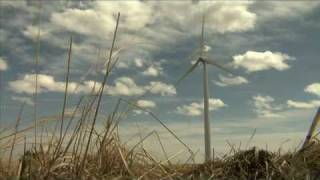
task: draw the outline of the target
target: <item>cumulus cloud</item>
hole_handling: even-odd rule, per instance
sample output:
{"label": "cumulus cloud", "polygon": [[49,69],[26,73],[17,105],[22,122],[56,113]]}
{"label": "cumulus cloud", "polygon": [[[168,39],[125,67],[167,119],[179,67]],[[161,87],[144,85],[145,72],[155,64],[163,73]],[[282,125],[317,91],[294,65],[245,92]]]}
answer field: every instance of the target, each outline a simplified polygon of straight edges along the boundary
{"label": "cumulus cloud", "polygon": [[275,18],[282,18],[295,17],[303,15],[319,7],[320,3],[319,1],[305,0],[307,1],[295,1],[288,3],[283,4],[279,1],[266,1],[257,3],[257,11],[256,11],[259,17],[264,20],[272,20]]}
{"label": "cumulus cloud", "polygon": [[129,77],[121,77],[116,79],[113,86],[108,85],[106,89],[106,92],[111,95],[123,95],[128,96],[141,95],[147,93],[145,92],[149,92],[153,94],[158,94],[162,96],[172,96],[176,94],[176,90],[174,86],[173,85],[158,81],[151,81],[148,85],[142,86],[144,85],[137,85],[134,80]]}
{"label": "cumulus cloud", "polygon": [[113,95],[123,95],[127,96],[140,95],[144,94],[146,91],[144,88],[137,85],[134,80],[129,77],[120,77],[115,80],[115,82],[114,86],[107,86],[106,90],[108,94]]}
{"label": "cumulus cloud", "polygon": [[83,9],[85,10],[77,9],[68,9],[63,12],[56,12],[52,13],[51,18],[52,23],[53,23],[64,28],[68,30],[87,35],[102,35],[112,31],[113,28],[114,30],[115,23],[114,19],[112,16],[108,15],[104,15],[92,9]]}
{"label": "cumulus cloud", "polygon": [[222,33],[227,32],[240,32],[248,30],[254,28],[255,23],[257,18],[255,13],[249,11],[248,7],[249,7],[251,3],[247,2],[243,3],[240,3],[236,5],[232,5],[228,2],[216,2],[212,3],[207,3],[210,4],[206,11],[207,11],[207,21],[212,23],[214,27],[211,28],[218,30],[217,31]]}
{"label": "cumulus cloud", "polygon": [[255,111],[259,117],[272,118],[279,118],[284,117],[276,112],[282,110],[282,106],[278,105],[274,105],[274,98],[269,96],[266,96],[258,95],[253,97],[253,102],[255,109]]}
{"label": "cumulus cloud", "polygon": [[143,67],[145,62],[144,61],[143,59],[139,58],[135,58],[134,61],[135,66],[138,67]]}
{"label": "cumulus cloud", "polygon": [[320,96],[320,83],[315,83],[308,85],[304,90],[304,91],[315,95]]}
{"label": "cumulus cloud", "polygon": [[[10,89],[18,93],[20,93],[33,94],[35,91],[35,83],[36,75],[34,74],[27,74],[21,79],[9,82],[9,85]],[[63,84],[57,83],[52,76],[47,75],[43,74],[38,74],[38,85],[39,85],[38,89],[39,93],[46,91],[53,91],[51,90],[57,91],[57,90],[61,91],[63,88]]]}
{"label": "cumulus cloud", "polygon": [[[37,40],[37,38],[39,31],[39,27],[32,25],[28,25],[22,32],[22,34],[26,37],[35,41]],[[47,40],[51,38],[52,38],[51,32],[50,31],[52,30],[48,28],[50,27],[45,27],[47,28],[41,28],[40,31],[40,36],[42,40]]]}
{"label": "cumulus cloud", "polygon": [[[123,62],[119,61],[121,62],[117,62],[116,67],[121,69],[125,69],[129,68],[129,65],[127,63]],[[103,70],[104,75],[105,74],[105,70]]]}
{"label": "cumulus cloud", "polygon": [[[9,88],[15,92],[18,93],[33,94],[35,91],[35,84],[36,74],[27,74],[20,78],[20,79],[9,82]],[[48,92],[64,92],[65,90],[65,82],[56,81],[54,77],[49,75],[43,74],[38,74],[38,91],[39,93]],[[94,86],[94,82],[92,81],[86,81],[82,83],[81,84],[76,82],[69,82],[68,87],[69,94],[70,93],[86,93],[91,92],[91,91]]]}
{"label": "cumulus cloud", "polygon": [[34,104],[33,100],[29,97],[16,96],[12,96],[11,99],[15,101],[17,101],[21,103],[26,103],[28,105],[34,105]]}
{"label": "cumulus cloud", "polygon": [[[183,29],[187,29],[193,26],[195,18],[200,19],[202,12],[206,12],[207,29],[223,33],[226,32],[238,32],[245,31],[254,27],[257,18],[255,13],[250,11],[249,6],[253,3],[245,2],[247,3],[239,2],[237,4],[226,2],[206,2],[192,3],[191,1],[185,2],[169,2],[162,3],[135,1],[97,1],[90,4],[92,5],[85,8],[70,8],[60,12],[54,12],[51,16],[51,22],[56,25],[68,30],[87,35],[102,36],[112,31],[116,22],[115,15],[116,13],[121,12],[121,22],[122,28],[133,31],[146,27],[148,25],[149,31],[148,35],[158,32],[155,28],[160,24],[160,25],[171,23],[175,24],[177,26],[171,26],[166,33],[173,34],[174,31]],[[188,12],[188,16],[177,16],[176,13],[184,14],[184,13]],[[169,34],[158,34],[158,36],[165,36]],[[170,17],[176,17],[173,19]]]}
{"label": "cumulus cloud", "polygon": [[114,16],[115,13],[121,12],[122,19],[122,23],[125,24],[125,28],[127,28],[131,30],[137,30],[143,27],[152,20],[151,18],[153,9],[146,3],[139,1],[116,1],[111,2],[105,1],[96,1],[93,6],[96,11],[99,12],[104,15]]}
{"label": "cumulus cloud", "polygon": [[[200,116],[202,113],[204,108],[203,105],[203,101],[201,102],[192,102],[191,104],[187,105],[178,106],[176,109],[176,111],[177,113],[189,116]],[[223,107],[228,106],[220,99],[216,99],[210,98],[209,101],[209,111],[217,110]]]}
{"label": "cumulus cloud", "polygon": [[[150,61],[142,58],[142,57],[139,56],[143,56],[143,53],[139,52],[136,53],[138,54],[131,54],[131,52],[127,54],[123,51],[121,55],[122,58],[117,62],[116,67],[122,69],[127,69],[135,67],[140,68],[141,68],[147,65],[148,64],[150,64]],[[131,56],[136,56],[133,60],[131,57]],[[142,54],[139,54],[140,53]]]}
{"label": "cumulus cloud", "polygon": [[0,71],[6,71],[8,68],[8,66],[5,60],[3,59],[5,58],[0,57]]}
{"label": "cumulus cloud", "polygon": [[[253,28],[257,19],[255,13],[251,12],[249,9],[252,3],[246,2],[229,2],[225,1],[221,2],[213,1],[200,1],[196,3],[192,3],[190,0],[185,2],[177,2],[161,3],[162,5],[157,4],[155,7],[157,8],[159,14],[163,14],[163,19],[167,19],[170,18],[173,24],[174,24],[182,29],[189,29],[194,26],[194,22],[200,22],[201,17],[203,12],[205,12],[206,18],[206,27],[208,30],[222,33],[229,32],[239,32],[248,30]],[[173,19],[170,17],[176,17]]]}
{"label": "cumulus cloud", "polygon": [[156,103],[150,100],[138,100],[136,104],[140,107],[145,108],[152,108],[156,107]]}
{"label": "cumulus cloud", "polygon": [[163,70],[161,66],[149,66],[146,70],[142,72],[143,75],[148,76],[152,76],[156,77],[162,74],[163,74]]}
{"label": "cumulus cloud", "polygon": [[56,12],[52,13],[51,18],[51,22],[61,27],[81,34],[99,36],[105,37],[109,33],[113,31],[116,23],[115,14],[121,11],[121,24],[124,24],[123,28],[130,30],[137,30],[143,27],[150,21],[151,15],[151,7],[145,3],[138,1],[99,1],[92,3],[92,8],[84,9],[76,9],[78,8],[67,9],[62,12]]}
{"label": "cumulus cloud", "polygon": [[320,106],[320,100],[312,100],[307,102],[297,101],[292,100],[288,100],[287,103],[288,107],[301,109],[305,109],[316,108]]}
{"label": "cumulus cloud", "polygon": [[[159,81],[153,81],[146,85],[137,85],[133,79],[129,77],[123,76],[115,79],[113,85],[106,85],[105,89],[105,93],[110,95],[119,96],[132,96],[145,94],[147,92],[154,94],[159,94],[163,96],[171,96],[176,94],[176,90],[173,85],[164,83]],[[65,91],[65,82],[61,81],[56,81],[54,77],[50,75],[42,74],[38,74],[38,93],[53,92],[60,92],[60,93]],[[13,91],[17,93],[33,94],[35,91],[35,82],[36,74],[25,74],[24,76],[16,80],[9,82],[9,88]],[[99,87],[101,87],[101,83],[89,80],[80,83],[78,82],[69,82],[68,86],[68,93],[89,93],[93,91],[96,92],[98,91]]]}
{"label": "cumulus cloud", "polygon": [[219,81],[216,81],[215,84],[222,87],[230,86],[234,86],[243,84],[247,84],[248,82],[249,81],[245,78],[241,76],[232,77],[228,77],[220,75],[219,76]]}
{"label": "cumulus cloud", "polygon": [[115,86],[108,86],[107,88],[107,92],[112,95],[125,95],[130,96],[137,95],[141,95],[147,92],[149,92],[153,94],[158,94],[162,96],[171,96],[176,94],[176,90],[174,86],[173,85],[158,81],[152,81],[147,85],[143,86],[143,85],[140,86],[135,83],[134,80],[128,77],[122,77],[115,80]]}
{"label": "cumulus cloud", "polygon": [[163,96],[171,96],[176,94],[177,93],[175,87],[173,85],[164,83],[159,81],[151,81],[146,87],[147,90],[151,92],[149,93],[155,94],[159,94]]}
{"label": "cumulus cloud", "polygon": [[[183,2],[164,2],[160,3],[143,1],[95,1],[84,3],[83,7],[76,3],[66,6],[62,4],[56,7],[54,6],[50,7],[44,6],[45,10],[45,17],[49,19],[41,23],[41,39],[50,45],[59,46],[61,49],[61,44],[65,42],[65,31],[71,31],[83,36],[81,36],[79,44],[88,44],[94,48],[85,48],[86,51],[81,53],[75,53],[82,60],[89,60],[85,63],[92,63],[89,59],[95,58],[94,50],[99,47],[108,49],[105,39],[111,38],[115,25],[117,12],[121,12],[120,26],[119,29],[122,32],[117,35],[117,47],[125,49],[130,49],[130,56],[135,58],[138,53],[142,49],[149,53],[147,56],[152,56],[151,49],[162,47],[171,48],[167,45],[174,45],[180,43],[182,39],[186,39],[186,34],[193,36],[199,34],[199,29],[193,28],[201,18],[202,12],[206,11],[207,16],[206,25],[208,32],[234,32],[247,30],[252,28],[255,23],[254,13],[249,8],[252,3],[237,3],[230,6],[230,3],[222,2],[206,2],[192,3],[191,1]],[[22,23],[18,22],[23,35],[26,37],[34,39],[38,31],[38,27],[30,24],[26,21]],[[47,59],[51,63],[46,63],[45,68],[52,69],[64,65],[63,63]],[[127,68],[131,66],[120,60],[116,67]],[[149,67],[145,73],[155,76],[156,72],[153,67]],[[142,68],[145,64],[135,60],[133,64]],[[128,47],[128,41],[133,41],[134,47]],[[134,49],[136,46],[143,47],[138,50]],[[32,11],[27,8],[26,11]],[[29,48],[25,47],[22,50]]]}
{"label": "cumulus cloud", "polygon": [[248,73],[266,70],[273,69],[277,69],[275,70],[281,71],[289,69],[290,67],[287,63],[288,60],[294,59],[294,58],[280,52],[273,52],[269,51],[261,52],[252,51],[248,51],[244,54],[240,54],[240,55],[233,56],[233,60],[232,64],[235,68],[239,68],[240,67],[245,69]]}

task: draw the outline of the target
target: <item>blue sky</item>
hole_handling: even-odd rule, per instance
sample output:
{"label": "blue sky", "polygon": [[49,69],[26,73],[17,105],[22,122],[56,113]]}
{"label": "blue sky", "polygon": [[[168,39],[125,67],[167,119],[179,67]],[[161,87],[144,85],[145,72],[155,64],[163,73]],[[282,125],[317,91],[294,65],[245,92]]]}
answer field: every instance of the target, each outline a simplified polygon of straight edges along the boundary
{"label": "blue sky", "polygon": [[[283,145],[287,149],[294,148],[303,138],[313,116],[320,104],[319,57],[320,3],[316,1],[262,1],[258,2],[254,1],[173,1],[151,2],[129,1],[43,1],[41,12],[41,19],[39,24],[39,10],[37,1],[0,1],[0,34],[1,110],[1,124],[8,125],[13,124],[20,105],[24,100],[27,104],[23,115],[25,124],[32,123],[36,41],[37,31],[40,26],[41,38],[38,112],[40,117],[60,114],[63,97],[67,54],[70,35],[74,39],[71,69],[71,81],[68,108],[74,107],[80,96],[90,92],[95,81],[99,84],[103,76],[104,57],[109,51],[117,13],[122,13],[116,45],[119,60],[107,84],[102,113],[107,114],[120,97],[128,99],[137,98],[137,104],[152,111],[194,150],[200,149],[200,158],[203,149],[202,120],[202,67],[199,67],[178,86],[174,86],[175,82],[187,69],[196,58],[190,56],[198,48],[202,12],[206,13],[205,40],[207,54],[218,62],[225,65],[240,76],[231,76],[214,67],[209,67],[210,103],[210,115],[212,123],[212,144],[220,154],[229,149],[227,140],[235,144],[245,144],[256,127],[257,133],[251,145],[276,149],[285,141],[291,139]],[[123,130],[123,138],[131,137],[138,132],[137,127],[145,128],[143,133],[147,134],[153,130],[159,131],[168,145],[169,152],[175,153],[182,147],[148,115],[137,110],[133,110],[119,128]],[[151,150],[157,152],[158,148],[151,139],[148,144]],[[99,69],[95,73],[96,63]]]}

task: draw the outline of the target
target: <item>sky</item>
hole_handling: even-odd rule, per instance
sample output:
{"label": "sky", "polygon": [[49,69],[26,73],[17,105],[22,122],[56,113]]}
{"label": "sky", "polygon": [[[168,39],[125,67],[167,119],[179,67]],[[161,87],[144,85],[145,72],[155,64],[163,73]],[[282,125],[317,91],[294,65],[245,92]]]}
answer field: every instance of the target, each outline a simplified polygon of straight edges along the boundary
{"label": "sky", "polygon": [[[277,151],[280,147],[291,151],[301,143],[320,104],[319,55],[320,5],[319,1],[134,1],[43,1],[39,9],[39,1],[23,0],[12,1],[2,0],[0,4],[0,61],[1,95],[0,122],[3,128],[13,126],[21,104],[26,103],[21,124],[26,125],[32,123],[33,119],[35,76],[35,60],[37,45],[37,35],[40,28],[39,89],[37,101],[39,117],[43,117],[60,114],[63,101],[66,67],[70,36],[73,40],[69,93],[67,107],[72,109],[82,95],[89,94],[95,84],[100,85],[103,77],[105,60],[110,50],[118,11],[121,14],[119,28],[115,44],[116,55],[119,59],[107,82],[101,114],[108,114],[115,106],[119,98],[136,100],[136,104],[151,111],[194,151],[199,151],[199,159],[203,158],[203,109],[202,66],[198,67],[177,86],[176,82],[197,58],[201,28],[201,18],[205,13],[205,50],[208,57],[233,71],[236,77],[209,65],[208,70],[210,101],[210,113],[212,144],[217,155],[227,153],[231,146],[243,148],[254,146]],[[173,154],[185,148],[148,114],[138,109],[133,109],[120,124],[121,137],[125,140],[132,137],[138,140],[140,131],[143,137],[153,131],[158,132],[169,153]],[[159,146],[153,134],[144,144],[154,153],[159,153]],[[255,137],[249,142],[250,137],[255,130]],[[98,127],[104,122],[102,116],[100,121]],[[123,110],[129,105],[121,104]]]}

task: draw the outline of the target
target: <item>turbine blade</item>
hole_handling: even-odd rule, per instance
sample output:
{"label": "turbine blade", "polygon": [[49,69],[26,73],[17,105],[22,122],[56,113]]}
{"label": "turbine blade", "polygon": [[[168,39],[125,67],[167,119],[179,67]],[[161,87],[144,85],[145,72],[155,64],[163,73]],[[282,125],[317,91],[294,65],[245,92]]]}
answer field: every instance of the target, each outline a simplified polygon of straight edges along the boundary
{"label": "turbine blade", "polygon": [[183,75],[183,76],[180,77],[176,83],[176,85],[177,85],[185,78],[196,68],[200,61],[198,60],[197,59],[196,63],[191,66]]}
{"label": "turbine blade", "polygon": [[202,25],[201,32],[200,43],[200,47],[201,53],[200,51],[200,56],[203,56],[204,52],[204,30],[205,20],[205,16],[203,13],[202,20]]}
{"label": "turbine blade", "polygon": [[193,50],[192,51],[185,59],[189,61],[189,60],[196,59],[198,58],[201,51],[201,48],[197,48],[199,47],[196,48]]}
{"label": "turbine blade", "polygon": [[227,68],[222,65],[221,65],[217,63],[212,60],[205,59],[205,62],[211,65],[215,66],[220,69],[226,72],[235,76],[239,76]]}

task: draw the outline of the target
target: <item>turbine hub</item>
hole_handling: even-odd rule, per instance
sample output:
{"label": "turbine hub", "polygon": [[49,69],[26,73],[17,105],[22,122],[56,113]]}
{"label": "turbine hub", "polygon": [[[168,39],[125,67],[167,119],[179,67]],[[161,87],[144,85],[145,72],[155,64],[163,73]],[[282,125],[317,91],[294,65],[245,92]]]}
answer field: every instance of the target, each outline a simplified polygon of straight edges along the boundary
{"label": "turbine hub", "polygon": [[198,61],[199,60],[201,62],[205,62],[206,61],[204,57],[199,57]]}

